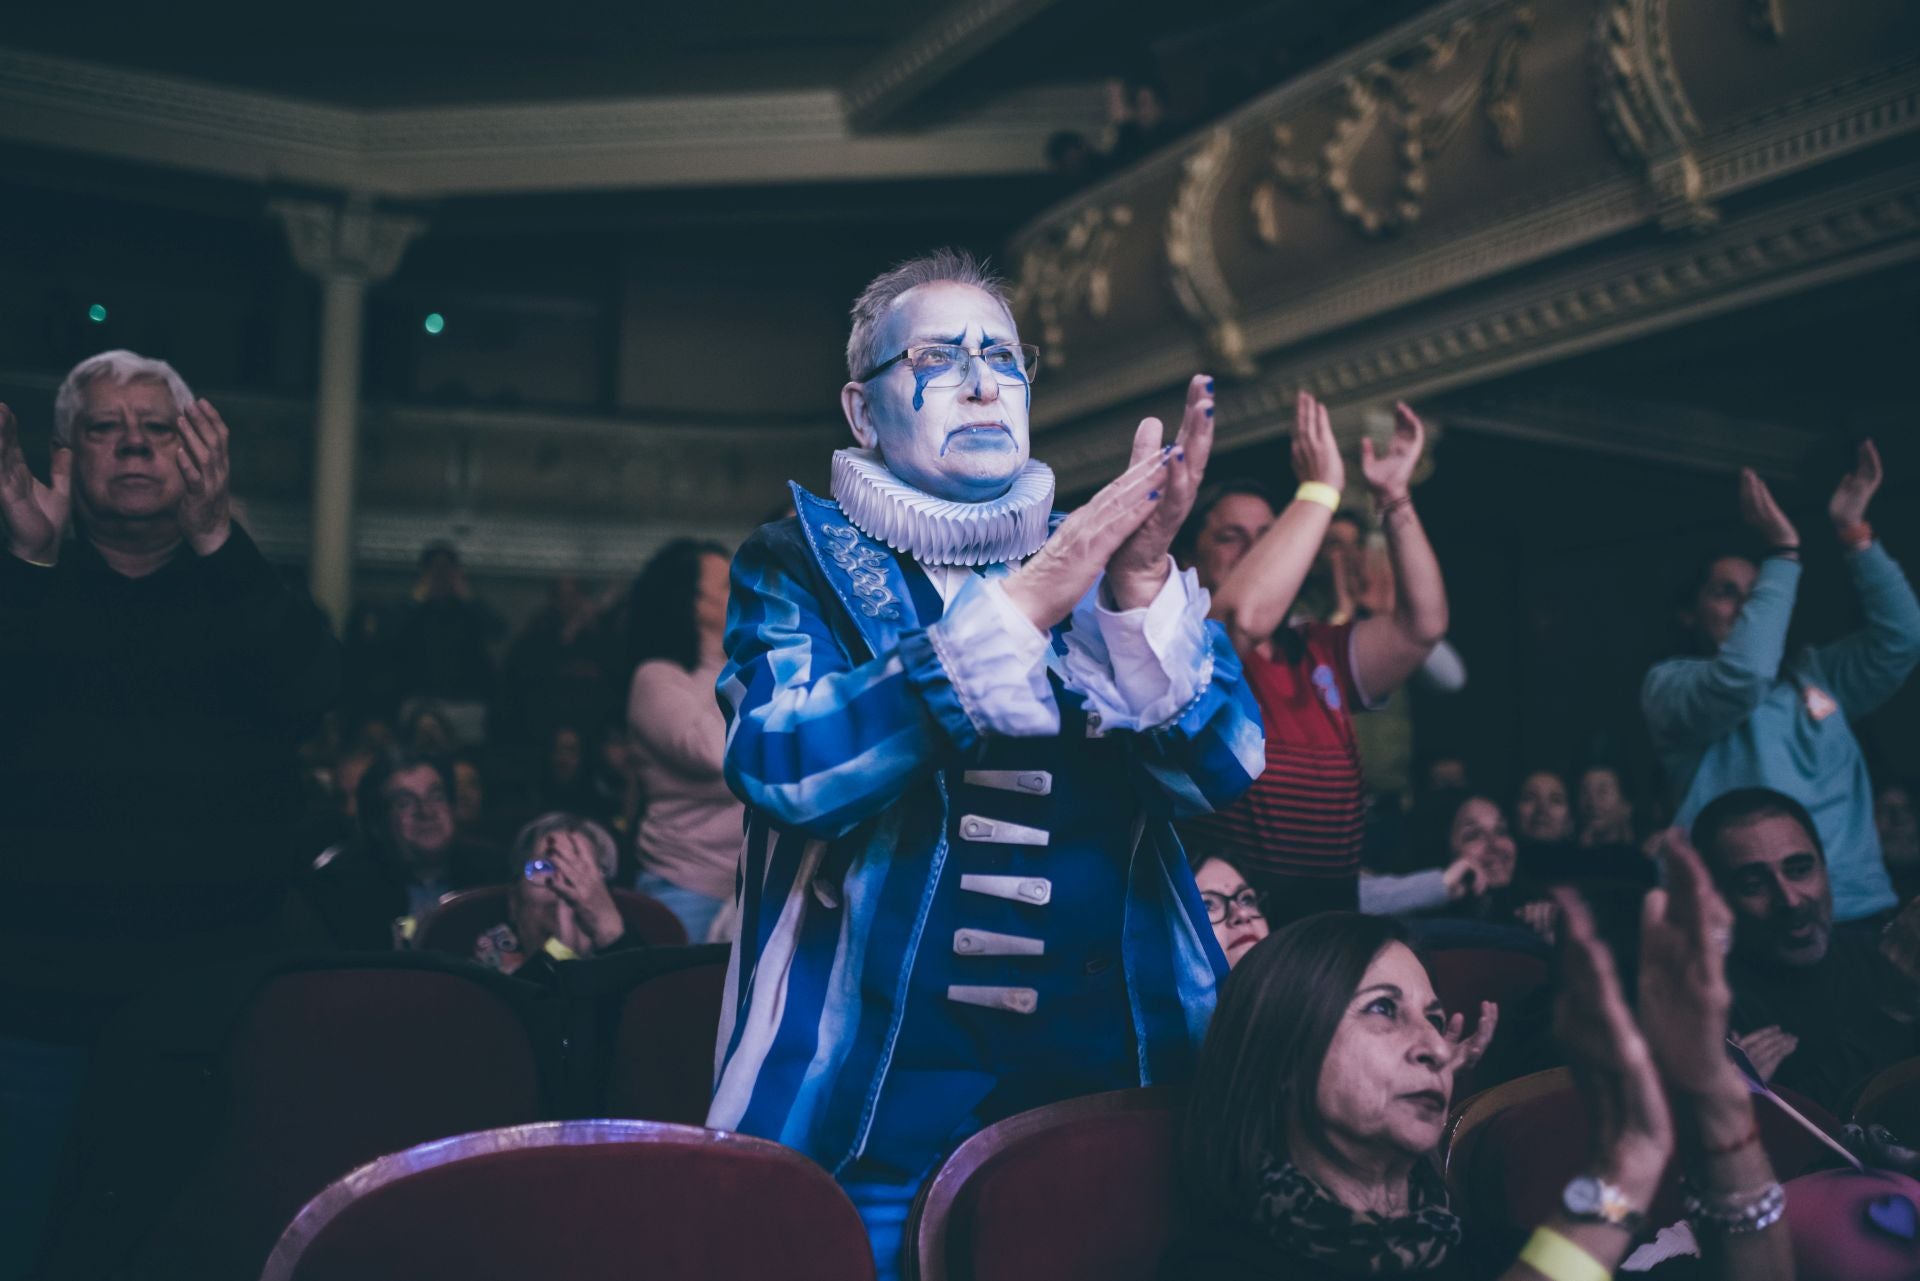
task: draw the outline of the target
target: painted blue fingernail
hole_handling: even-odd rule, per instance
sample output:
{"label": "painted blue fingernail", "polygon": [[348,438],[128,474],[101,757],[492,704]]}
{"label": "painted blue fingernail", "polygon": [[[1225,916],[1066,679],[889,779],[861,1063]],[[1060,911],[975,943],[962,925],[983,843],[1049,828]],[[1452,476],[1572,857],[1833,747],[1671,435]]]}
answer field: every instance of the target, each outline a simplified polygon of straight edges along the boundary
{"label": "painted blue fingernail", "polygon": [[1154,490],[1149,492],[1148,497],[1151,500],[1157,500],[1160,495],[1160,491]]}
{"label": "painted blue fingernail", "polygon": [[1214,415],[1214,407],[1210,405],[1205,409],[1205,415],[1211,419]]}
{"label": "painted blue fingernail", "polygon": [[1206,392],[1210,394],[1214,392],[1215,388],[1214,380],[1210,379],[1209,378],[1205,385]]}
{"label": "painted blue fingernail", "polygon": [[1175,457],[1179,460],[1184,461],[1186,457],[1185,449],[1181,448],[1177,453]]}

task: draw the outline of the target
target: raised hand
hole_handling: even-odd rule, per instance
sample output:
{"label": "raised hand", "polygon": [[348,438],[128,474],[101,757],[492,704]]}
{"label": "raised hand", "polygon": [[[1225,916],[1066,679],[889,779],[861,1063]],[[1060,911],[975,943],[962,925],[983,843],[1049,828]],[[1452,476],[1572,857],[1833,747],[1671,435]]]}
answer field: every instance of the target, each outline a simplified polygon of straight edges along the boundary
{"label": "raised hand", "polygon": [[[1106,567],[1108,589],[1121,610],[1148,606],[1166,581],[1169,570],[1168,549],[1190,512],[1211,451],[1213,436],[1213,382],[1201,373],[1190,380],[1182,422],[1167,461],[1167,474],[1156,504],[1144,522],[1119,546]],[[1132,455],[1133,464],[1141,464],[1163,450],[1163,426],[1157,418],[1147,418],[1137,430]]]}
{"label": "raised hand", "polygon": [[1555,1031],[1567,1054],[1576,1084],[1594,1120],[1594,1173],[1624,1190],[1636,1209],[1644,1211],[1650,1204],[1674,1144],[1672,1117],[1652,1053],[1627,1007],[1610,953],[1598,936],[1590,911],[1577,893],[1563,886],[1552,890],[1562,918],[1562,984],[1556,1004]]}
{"label": "raised hand", "polygon": [[572,831],[550,833],[543,842],[542,852],[555,869],[544,880],[571,908],[586,937],[596,948],[605,949],[624,935],[624,922],[607,888],[598,863],[581,834]]}
{"label": "raised hand", "polygon": [[27,466],[20,443],[17,421],[9,407],[0,403],[0,538],[4,538],[8,554],[39,564],[52,564],[57,557],[71,509],[72,450],[62,447],[54,448],[51,463],[51,485],[41,484]]}
{"label": "raised hand", "polygon": [[1495,1002],[1482,1000],[1480,1008],[1480,1018],[1472,1036],[1466,1036],[1464,1030],[1464,1013],[1456,1012],[1449,1017],[1444,1036],[1450,1047],[1449,1065],[1454,1072],[1463,1072],[1475,1066],[1484,1055],[1490,1044],[1498,1024],[1498,1007]]}
{"label": "raised hand", "polygon": [[1740,1089],[1724,1049],[1732,997],[1725,975],[1725,956],[1732,939],[1733,914],[1715,890],[1702,862],[1680,829],[1672,829],[1661,846],[1667,889],[1648,892],[1642,911],[1638,1012],[1646,1040],[1664,1076],[1680,1094],[1699,1096]]}
{"label": "raised hand", "polygon": [[180,446],[173,457],[186,485],[179,512],[180,531],[198,555],[206,556],[218,550],[227,540],[231,519],[229,476],[228,428],[214,407],[204,397],[184,407],[177,421]]}
{"label": "raised hand", "polygon": [[1763,1081],[1771,1081],[1781,1064],[1798,1046],[1798,1038],[1776,1025],[1758,1029],[1734,1039]]}
{"label": "raised hand", "polygon": [[1846,529],[1859,524],[1864,520],[1867,507],[1883,481],[1882,465],[1874,442],[1869,438],[1858,446],[1855,469],[1841,478],[1829,502],[1828,513],[1836,529]]}
{"label": "raised hand", "polygon": [[1331,428],[1329,415],[1324,405],[1304,389],[1297,394],[1295,421],[1292,443],[1292,465],[1297,482],[1320,482],[1342,492],[1345,486],[1345,463]]}
{"label": "raised hand", "polygon": [[1750,468],[1742,468],[1740,475],[1740,504],[1743,521],[1758,534],[1769,548],[1798,548],[1800,541],[1799,534],[1773,497],[1766,483]]}
{"label": "raised hand", "polygon": [[[1170,446],[1137,458],[1130,467],[1062,522],[1039,552],[1000,582],[1007,598],[1042,632],[1066,618],[1099,578],[1119,547],[1150,517],[1161,498],[1173,452]],[[1136,436],[1136,446],[1149,435],[1145,422]]]}
{"label": "raised hand", "polygon": [[1395,407],[1395,427],[1393,437],[1384,455],[1377,454],[1370,438],[1363,437],[1361,444],[1361,462],[1363,474],[1376,499],[1383,503],[1406,497],[1409,493],[1413,474],[1421,456],[1425,437],[1424,425],[1407,404],[1397,403]]}

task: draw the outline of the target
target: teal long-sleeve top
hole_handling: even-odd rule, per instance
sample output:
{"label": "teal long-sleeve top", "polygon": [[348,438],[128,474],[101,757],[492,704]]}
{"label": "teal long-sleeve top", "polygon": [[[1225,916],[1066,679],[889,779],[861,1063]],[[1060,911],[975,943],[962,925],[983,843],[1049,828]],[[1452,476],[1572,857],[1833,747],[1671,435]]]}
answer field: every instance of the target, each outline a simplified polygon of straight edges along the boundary
{"label": "teal long-sleeve top", "polygon": [[1851,723],[1891,697],[1920,659],[1920,603],[1898,565],[1877,542],[1846,557],[1866,621],[1858,631],[1830,644],[1804,649],[1785,662],[1785,642],[1802,566],[1786,558],[1766,559],[1736,625],[1713,658],[1674,658],[1655,665],[1642,684],[1642,708],[1678,803],[1676,822],[1687,826],[1707,803],[1733,788],[1766,787],[1788,794],[1809,808],[1826,853],[1836,921],[1868,917],[1897,905],[1873,821],[1871,784]]}

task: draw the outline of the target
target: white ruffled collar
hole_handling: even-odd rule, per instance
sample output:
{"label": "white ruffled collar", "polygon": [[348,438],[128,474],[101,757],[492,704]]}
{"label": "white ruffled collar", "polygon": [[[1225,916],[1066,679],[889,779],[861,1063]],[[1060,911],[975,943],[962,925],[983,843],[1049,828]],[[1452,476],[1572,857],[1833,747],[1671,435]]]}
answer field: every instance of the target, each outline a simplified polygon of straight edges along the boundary
{"label": "white ruffled collar", "polygon": [[934,497],[900,480],[886,466],[877,450],[844,448],[834,452],[830,491],[851,522],[864,534],[927,565],[971,566],[1017,562],[1035,553],[1047,540],[1055,477],[1047,464],[1030,459],[1003,496],[976,504]]}

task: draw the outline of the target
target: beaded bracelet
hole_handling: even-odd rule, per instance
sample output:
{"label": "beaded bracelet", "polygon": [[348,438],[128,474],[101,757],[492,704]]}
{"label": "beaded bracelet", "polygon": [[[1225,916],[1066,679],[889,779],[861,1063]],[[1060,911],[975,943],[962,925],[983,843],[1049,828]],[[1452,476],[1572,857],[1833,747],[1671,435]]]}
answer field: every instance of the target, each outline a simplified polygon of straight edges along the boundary
{"label": "beaded bracelet", "polygon": [[1783,1187],[1776,1180],[1751,1194],[1743,1194],[1736,1198],[1707,1199],[1689,1184],[1684,1184],[1683,1212],[1696,1227],[1709,1227],[1725,1235],[1741,1235],[1761,1232],[1771,1227],[1784,1216],[1786,1201]]}

